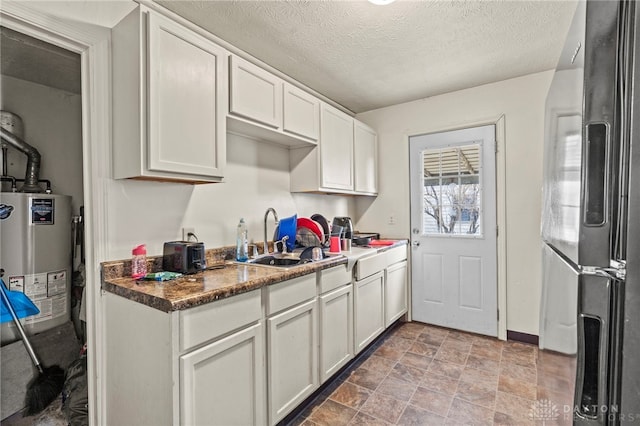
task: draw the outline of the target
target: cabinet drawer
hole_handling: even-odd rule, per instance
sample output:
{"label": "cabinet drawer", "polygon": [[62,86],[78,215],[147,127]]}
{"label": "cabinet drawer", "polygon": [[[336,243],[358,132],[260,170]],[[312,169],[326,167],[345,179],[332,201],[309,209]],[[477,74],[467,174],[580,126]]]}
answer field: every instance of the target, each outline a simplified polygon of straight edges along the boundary
{"label": "cabinet drawer", "polygon": [[250,292],[235,296],[180,312],[179,319],[180,350],[183,351],[260,319],[262,314],[261,307],[261,298],[260,290],[255,290]]}
{"label": "cabinet drawer", "polygon": [[361,280],[365,278],[383,270],[387,267],[387,262],[386,253],[379,253],[372,256],[366,257],[359,260],[356,265],[356,280]]}
{"label": "cabinet drawer", "polygon": [[387,265],[391,265],[393,264],[407,259],[407,245],[401,245],[403,246],[393,248],[385,252],[387,259]]}
{"label": "cabinet drawer", "polygon": [[266,303],[267,315],[275,313],[312,298],[316,297],[316,273],[307,275],[268,286],[266,289]]}
{"label": "cabinet drawer", "polygon": [[342,286],[351,282],[352,274],[347,270],[346,265],[339,265],[332,268],[320,271],[319,275],[319,293],[322,294]]}

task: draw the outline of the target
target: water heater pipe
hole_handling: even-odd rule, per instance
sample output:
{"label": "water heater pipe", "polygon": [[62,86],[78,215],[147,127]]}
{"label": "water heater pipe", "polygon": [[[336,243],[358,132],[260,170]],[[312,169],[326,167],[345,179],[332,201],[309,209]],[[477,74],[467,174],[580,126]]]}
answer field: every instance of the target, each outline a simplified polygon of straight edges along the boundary
{"label": "water heater pipe", "polygon": [[7,176],[8,164],[7,155],[8,147],[4,144],[2,144],[2,157],[3,155],[2,164],[2,177]]}
{"label": "water heater pipe", "polygon": [[24,153],[27,157],[27,166],[25,174],[25,180],[20,192],[33,193],[38,193],[43,192],[41,187],[39,185],[39,176],[41,161],[41,156],[37,149],[33,147],[11,132],[1,127],[0,128],[0,135],[1,139],[18,150]]}

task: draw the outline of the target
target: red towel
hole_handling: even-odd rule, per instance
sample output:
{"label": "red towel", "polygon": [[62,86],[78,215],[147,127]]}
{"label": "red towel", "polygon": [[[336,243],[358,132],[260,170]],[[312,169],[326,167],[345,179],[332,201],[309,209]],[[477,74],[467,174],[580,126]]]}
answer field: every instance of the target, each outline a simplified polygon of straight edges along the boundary
{"label": "red towel", "polygon": [[373,239],[375,240],[371,240],[369,244],[371,246],[387,246],[392,245],[397,241],[391,240],[377,240]]}

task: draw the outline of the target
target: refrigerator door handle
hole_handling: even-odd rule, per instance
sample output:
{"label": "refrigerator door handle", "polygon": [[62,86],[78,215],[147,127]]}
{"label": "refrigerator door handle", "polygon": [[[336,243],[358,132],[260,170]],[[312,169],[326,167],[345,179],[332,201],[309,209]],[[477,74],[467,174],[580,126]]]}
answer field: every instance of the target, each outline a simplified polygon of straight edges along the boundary
{"label": "refrigerator door handle", "polygon": [[585,134],[585,154],[583,170],[584,194],[584,215],[583,219],[585,226],[600,226],[606,223],[607,219],[607,211],[608,207],[607,202],[609,195],[609,157],[610,127],[608,123],[602,122],[593,122],[586,125]]}

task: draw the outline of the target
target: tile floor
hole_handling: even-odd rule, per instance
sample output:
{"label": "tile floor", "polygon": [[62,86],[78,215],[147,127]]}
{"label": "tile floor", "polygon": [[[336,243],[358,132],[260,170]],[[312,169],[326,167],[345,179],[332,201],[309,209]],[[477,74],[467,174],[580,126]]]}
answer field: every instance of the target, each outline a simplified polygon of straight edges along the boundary
{"label": "tile floor", "polygon": [[572,357],[540,350],[536,346],[512,341],[503,342],[496,339],[413,322],[399,324],[366,351],[365,355],[341,374],[289,423],[293,425],[307,426],[322,425],[426,425],[439,424],[462,425],[521,425],[529,424],[570,425],[575,361]]}

